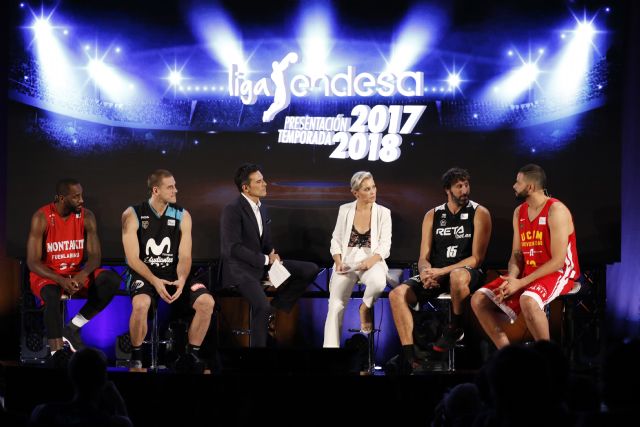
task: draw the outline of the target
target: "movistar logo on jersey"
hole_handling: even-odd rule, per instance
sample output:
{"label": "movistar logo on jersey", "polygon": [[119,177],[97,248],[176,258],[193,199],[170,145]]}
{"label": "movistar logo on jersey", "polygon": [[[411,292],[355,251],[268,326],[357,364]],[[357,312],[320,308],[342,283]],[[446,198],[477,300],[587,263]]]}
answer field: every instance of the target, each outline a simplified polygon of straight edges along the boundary
{"label": "movistar logo on jersey", "polygon": [[445,227],[436,229],[436,235],[443,236],[453,236],[457,239],[466,238],[470,238],[471,236],[470,232],[465,234],[464,226],[454,226],[452,227]]}
{"label": "movistar logo on jersey", "polygon": [[171,241],[169,237],[164,237],[159,245],[152,237],[146,242],[145,253],[147,255],[143,261],[147,264],[164,268],[172,264],[173,262],[173,254],[170,253],[171,249]]}
{"label": "movistar logo on jersey", "polygon": [[166,246],[166,252],[169,252],[171,248],[171,242],[169,237],[165,237],[159,245],[158,245],[152,237],[147,241],[146,248],[146,255],[150,255],[150,251],[155,255],[160,255],[164,252]]}

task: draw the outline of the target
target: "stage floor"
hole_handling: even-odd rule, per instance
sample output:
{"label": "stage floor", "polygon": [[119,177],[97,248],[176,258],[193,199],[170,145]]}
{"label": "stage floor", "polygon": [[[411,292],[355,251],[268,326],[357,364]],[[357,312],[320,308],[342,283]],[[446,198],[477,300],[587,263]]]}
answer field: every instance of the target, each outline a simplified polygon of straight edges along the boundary
{"label": "stage floor", "polygon": [[[446,390],[459,383],[474,381],[476,371],[440,372],[428,372],[423,375],[408,376],[341,374],[319,370],[307,372],[270,372],[262,365],[242,373],[177,374],[167,371],[137,373],[114,367],[109,368],[108,377],[117,387],[126,402],[130,417],[135,426],[158,425],[190,426],[197,425],[247,426],[262,423],[281,425],[330,425],[336,423],[355,422],[378,426],[387,418],[396,423],[410,422],[425,425],[430,422],[434,409]],[[27,418],[34,407],[39,403],[69,400],[72,396],[72,388],[64,371],[30,366],[19,366],[14,363],[6,366],[6,409],[16,415]]]}

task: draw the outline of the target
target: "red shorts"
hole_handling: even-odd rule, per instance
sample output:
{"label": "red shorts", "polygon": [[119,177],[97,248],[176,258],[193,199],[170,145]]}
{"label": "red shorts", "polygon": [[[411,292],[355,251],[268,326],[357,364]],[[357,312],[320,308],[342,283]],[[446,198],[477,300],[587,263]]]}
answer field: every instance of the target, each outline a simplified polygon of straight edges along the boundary
{"label": "red shorts", "polygon": [[[45,304],[41,297],[41,291],[44,286],[51,285],[60,286],[50,279],[42,277],[30,271],[30,287],[32,292],[40,301],[40,303]],[[95,281],[99,274],[107,270],[99,268],[88,275],[83,284],[83,286],[79,291],[74,294],[80,297],[86,297],[86,293],[88,289]]]}
{"label": "red shorts", "polygon": [[559,272],[553,273],[538,279],[500,303],[498,303],[497,295],[493,292],[505,281],[499,277],[484,286],[478,290],[494,302],[501,310],[505,312],[512,321],[515,321],[518,315],[521,311],[520,304],[520,296],[524,294],[533,298],[537,302],[541,309],[558,296],[568,293],[573,287],[575,273],[572,269],[564,272]]}

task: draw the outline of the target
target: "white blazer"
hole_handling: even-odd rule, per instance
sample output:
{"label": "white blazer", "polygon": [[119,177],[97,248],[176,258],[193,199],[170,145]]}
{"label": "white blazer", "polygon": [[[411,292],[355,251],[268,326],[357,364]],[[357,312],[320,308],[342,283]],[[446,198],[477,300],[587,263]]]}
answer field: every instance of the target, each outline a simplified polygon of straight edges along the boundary
{"label": "white blazer", "polygon": [[[391,215],[389,209],[380,205],[373,203],[371,215],[371,252],[380,254],[386,272],[388,268],[384,260],[389,257],[390,253],[392,229]],[[338,254],[344,254],[347,250],[355,215],[356,207],[356,201],[340,206],[336,225],[332,235],[330,250],[332,256]]]}

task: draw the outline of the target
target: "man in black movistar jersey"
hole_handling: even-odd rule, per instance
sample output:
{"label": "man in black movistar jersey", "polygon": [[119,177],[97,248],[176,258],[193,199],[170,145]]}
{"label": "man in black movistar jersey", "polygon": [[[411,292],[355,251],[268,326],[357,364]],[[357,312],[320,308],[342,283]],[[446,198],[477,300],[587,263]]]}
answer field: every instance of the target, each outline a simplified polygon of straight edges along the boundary
{"label": "man in black movistar jersey", "polygon": [[445,328],[442,337],[434,344],[434,350],[442,352],[446,351],[464,336],[461,319],[464,300],[474,291],[482,285],[483,274],[480,268],[485,256],[491,232],[491,219],[488,209],[469,199],[470,189],[470,175],[466,170],[459,168],[451,168],[442,177],[443,186],[447,196],[447,202],[428,211],[423,218],[420,254],[418,264],[419,274],[409,279],[392,290],[389,297],[393,316],[403,349],[404,358],[414,369],[420,365],[416,358],[413,344],[413,318],[409,307],[437,297],[441,293],[449,291],[451,295],[452,307],[452,322]]}
{"label": "man in black movistar jersey", "polygon": [[214,305],[214,300],[201,277],[191,277],[192,221],[188,211],[175,204],[177,191],[175,179],[169,171],[160,169],[153,172],[147,180],[150,198],[138,205],[127,208],[122,217],[123,230],[122,235],[124,250],[130,274],[128,284],[132,299],[133,308],[130,320],[130,332],[132,348],[132,368],[137,369],[142,367],[142,344],[147,332],[147,315],[151,304],[156,304],[159,297],[170,305],[176,302],[181,305],[187,305],[196,311],[188,330],[188,348],[183,360],[186,367],[201,366],[198,353],[209,326]]}

